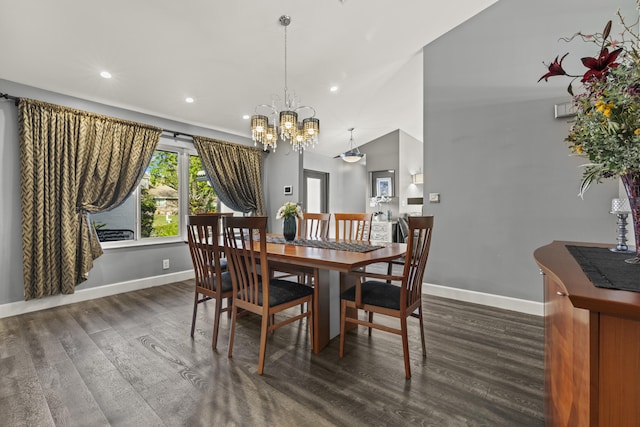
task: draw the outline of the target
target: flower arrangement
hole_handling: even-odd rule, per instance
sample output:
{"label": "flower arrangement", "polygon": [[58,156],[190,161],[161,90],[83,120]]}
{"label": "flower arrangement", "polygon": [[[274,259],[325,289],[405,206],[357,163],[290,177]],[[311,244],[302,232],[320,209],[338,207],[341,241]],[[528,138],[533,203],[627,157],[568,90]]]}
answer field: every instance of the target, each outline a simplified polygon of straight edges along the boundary
{"label": "flower arrangement", "polygon": [[[595,44],[597,56],[581,58],[582,65],[587,69],[583,74],[568,74],[562,64],[568,53],[548,64],[548,72],[537,81],[556,76],[566,76],[572,78],[568,88],[576,108],[577,116],[565,140],[573,154],[587,158],[580,191],[581,197],[593,181],[598,182],[604,178],[613,178],[640,171],[640,54],[638,48],[640,36],[630,28],[637,26],[637,21],[632,25],[627,25],[619,10],[618,15],[622,29],[614,37],[611,32],[612,22],[608,22],[601,33],[589,34],[578,32],[571,37],[561,39],[567,42],[577,39]],[[580,79],[581,89],[574,94],[572,85],[576,79]],[[640,8],[640,0],[636,0],[637,4]]]}
{"label": "flower arrangement", "polygon": [[277,212],[276,219],[279,219],[291,217],[296,217],[302,219],[303,215],[301,207],[296,203],[290,202],[286,202]]}

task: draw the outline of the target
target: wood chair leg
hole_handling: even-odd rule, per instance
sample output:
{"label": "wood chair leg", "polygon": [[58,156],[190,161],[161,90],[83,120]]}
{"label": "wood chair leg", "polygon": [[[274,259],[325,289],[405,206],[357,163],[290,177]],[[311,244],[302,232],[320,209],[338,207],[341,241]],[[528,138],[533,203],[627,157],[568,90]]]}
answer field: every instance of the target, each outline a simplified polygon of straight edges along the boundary
{"label": "wood chair leg", "polygon": [[232,312],[231,314],[231,308],[233,303],[233,299],[232,297],[228,297],[227,300],[227,318],[230,319],[231,319]]}
{"label": "wood chair leg", "polygon": [[259,357],[258,370],[258,374],[262,376],[264,368],[266,351],[266,344],[269,322],[269,318],[274,315],[264,316],[262,318],[261,329]]}
{"label": "wood chair leg", "polygon": [[346,330],[346,302],[342,300],[341,304],[340,317],[340,341],[339,354],[339,358],[342,359],[344,355],[345,336]]}
{"label": "wood chair leg", "polygon": [[[369,323],[373,323],[373,312],[370,311],[368,314],[368,319]],[[370,337],[372,334],[372,327],[369,327],[368,334]]]}
{"label": "wood chair leg", "polygon": [[420,306],[419,309],[419,321],[421,336],[423,354],[423,358],[426,358],[427,355],[426,350],[426,345],[425,334],[424,330],[423,319],[422,306]]}
{"label": "wood chair leg", "polygon": [[215,305],[214,320],[214,325],[212,341],[212,348],[215,350],[217,347],[217,343],[219,327],[222,307],[221,308],[222,302],[222,298],[216,298],[215,301],[216,307]]}
{"label": "wood chair leg", "polygon": [[232,357],[232,353],[234,341],[234,336],[236,323],[237,313],[237,309],[234,304],[232,310],[232,314],[231,327],[229,336],[228,353],[228,357]]}
{"label": "wood chair leg", "polygon": [[404,358],[405,374],[407,379],[411,379],[409,351],[408,344],[407,321],[407,317],[400,318],[401,326],[401,331],[403,350]]}
{"label": "wood chair leg", "polygon": [[199,295],[197,291],[196,290],[195,294],[193,312],[191,330],[191,337],[194,337],[195,325],[197,314],[198,299]]}
{"label": "wood chair leg", "polygon": [[307,302],[307,307],[309,314],[308,318],[309,330],[309,337],[312,350],[314,350],[313,328],[313,305],[311,302]]}

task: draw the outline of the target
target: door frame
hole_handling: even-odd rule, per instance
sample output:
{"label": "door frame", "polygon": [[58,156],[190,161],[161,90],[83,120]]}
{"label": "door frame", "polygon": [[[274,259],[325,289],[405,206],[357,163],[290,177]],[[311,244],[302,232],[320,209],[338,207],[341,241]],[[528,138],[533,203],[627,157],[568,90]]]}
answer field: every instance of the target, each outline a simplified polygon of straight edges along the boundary
{"label": "door frame", "polygon": [[304,199],[303,211],[307,212],[308,201],[307,198],[307,178],[319,179],[321,183],[321,212],[329,212],[329,181],[330,175],[328,172],[316,171],[317,170],[303,169],[303,201]]}

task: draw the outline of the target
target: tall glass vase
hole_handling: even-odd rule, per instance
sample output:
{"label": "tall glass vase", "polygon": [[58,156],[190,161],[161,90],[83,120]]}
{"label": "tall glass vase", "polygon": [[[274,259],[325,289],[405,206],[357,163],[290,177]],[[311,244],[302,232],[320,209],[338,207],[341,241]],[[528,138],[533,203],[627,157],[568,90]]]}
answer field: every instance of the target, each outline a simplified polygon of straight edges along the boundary
{"label": "tall glass vase", "polygon": [[293,216],[289,216],[284,218],[283,223],[283,235],[286,241],[289,242],[293,241],[295,238],[297,230],[296,218]]}
{"label": "tall glass vase", "polygon": [[632,216],[633,228],[635,234],[636,252],[636,257],[625,260],[625,262],[635,264],[640,264],[640,171],[626,174],[621,176],[622,181],[629,199],[629,203]]}

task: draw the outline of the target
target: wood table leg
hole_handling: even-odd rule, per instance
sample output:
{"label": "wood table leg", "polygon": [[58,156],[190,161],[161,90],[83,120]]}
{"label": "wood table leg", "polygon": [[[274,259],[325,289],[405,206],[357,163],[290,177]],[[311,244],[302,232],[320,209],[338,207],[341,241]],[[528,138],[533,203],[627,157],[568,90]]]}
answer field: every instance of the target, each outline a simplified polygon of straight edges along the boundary
{"label": "wood table leg", "polygon": [[330,302],[329,304],[330,287],[329,270],[321,269],[314,269],[314,305],[313,309],[314,323],[314,337],[313,350],[317,355],[323,348],[327,346],[330,340]]}
{"label": "wood table leg", "polygon": [[[355,280],[358,279],[354,276],[341,272],[340,275],[340,293],[341,293],[353,286],[355,286]],[[357,310],[353,308],[347,307],[347,313],[349,317],[357,317]],[[346,331],[357,329],[358,324],[348,323],[344,326]]]}

